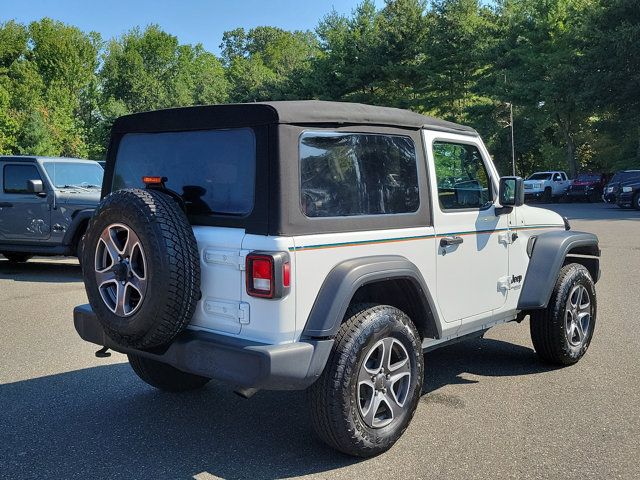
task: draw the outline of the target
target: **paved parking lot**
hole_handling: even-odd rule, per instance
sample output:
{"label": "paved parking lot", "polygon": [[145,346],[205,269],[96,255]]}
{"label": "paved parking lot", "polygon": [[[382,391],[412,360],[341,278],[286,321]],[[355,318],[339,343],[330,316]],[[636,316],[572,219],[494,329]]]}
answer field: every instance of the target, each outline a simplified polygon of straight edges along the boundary
{"label": "paved parking lot", "polygon": [[33,260],[22,266],[12,266],[0,259],[0,479],[144,478],[213,479],[310,477],[315,478],[445,478],[449,479],[556,478],[640,478],[640,212],[601,205],[573,204],[552,206],[572,220],[573,229],[594,232],[601,238],[603,276],[598,286],[598,325],[589,352],[578,365],[556,370],[539,364],[530,344],[527,322],[496,327],[483,339],[455,345],[426,355],[426,387],[413,422],[402,439],[391,451],[374,459],[356,460],[333,452],[314,438],[308,424],[303,392],[261,392],[248,401],[235,396],[225,385],[213,383],[201,392],[176,395],[157,392],[136,378],[119,353],[106,360],[94,358],[95,348],[76,337],[71,317],[72,306],[87,301],[76,260]]}

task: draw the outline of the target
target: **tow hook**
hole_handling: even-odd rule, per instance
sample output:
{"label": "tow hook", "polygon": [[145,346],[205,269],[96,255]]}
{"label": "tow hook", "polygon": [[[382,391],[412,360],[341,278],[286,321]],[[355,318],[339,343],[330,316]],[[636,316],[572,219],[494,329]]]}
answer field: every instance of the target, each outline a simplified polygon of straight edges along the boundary
{"label": "tow hook", "polygon": [[99,358],[106,358],[111,356],[111,354],[112,353],[108,352],[109,348],[105,346],[104,347],[95,352],[95,356]]}
{"label": "tow hook", "polygon": [[254,388],[242,387],[240,387],[235,390],[234,389],[234,393],[245,399],[249,399],[250,398],[258,392],[258,389]]}

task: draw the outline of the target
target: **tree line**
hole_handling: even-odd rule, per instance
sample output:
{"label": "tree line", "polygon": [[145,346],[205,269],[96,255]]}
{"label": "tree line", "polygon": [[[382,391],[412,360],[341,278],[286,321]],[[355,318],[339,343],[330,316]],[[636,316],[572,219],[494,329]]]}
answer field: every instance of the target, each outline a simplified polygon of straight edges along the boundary
{"label": "tree line", "polygon": [[0,153],[103,158],[113,119],[128,113],[171,107],[217,103],[309,98],[360,102],[404,108],[473,126],[481,133],[502,173],[510,173],[511,159],[510,111],[513,107],[517,174],[525,175],[543,168],[565,168],[573,175],[579,171],[608,171],[640,165],[640,3],[636,0],[471,0],[387,0],[379,10],[371,0],[364,0],[349,16],[331,12],[318,22],[315,31],[288,31],[268,26],[227,31],[223,35],[219,57],[199,45],[180,44],[178,38],[155,25],[133,29],[117,38],[106,40],[99,35],[47,18],[26,25],[10,20],[0,23]]}

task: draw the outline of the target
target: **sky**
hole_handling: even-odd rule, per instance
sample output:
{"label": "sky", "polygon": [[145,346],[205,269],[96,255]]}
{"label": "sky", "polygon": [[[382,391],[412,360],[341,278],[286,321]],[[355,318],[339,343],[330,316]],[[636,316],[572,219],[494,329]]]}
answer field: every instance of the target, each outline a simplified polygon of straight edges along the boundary
{"label": "sky", "polygon": [[[262,25],[276,26],[288,30],[313,30],[321,19],[334,8],[338,13],[349,14],[362,0],[355,0],[175,0],[0,0],[0,23],[13,19],[21,23],[26,23],[48,17],[79,27],[82,31],[97,31],[106,39],[119,36],[134,26],[145,26],[153,23],[158,24],[167,32],[177,36],[180,42],[189,44],[202,43],[207,50],[218,54],[223,32],[240,27],[247,29]],[[376,5],[381,8],[384,0],[375,0]]]}

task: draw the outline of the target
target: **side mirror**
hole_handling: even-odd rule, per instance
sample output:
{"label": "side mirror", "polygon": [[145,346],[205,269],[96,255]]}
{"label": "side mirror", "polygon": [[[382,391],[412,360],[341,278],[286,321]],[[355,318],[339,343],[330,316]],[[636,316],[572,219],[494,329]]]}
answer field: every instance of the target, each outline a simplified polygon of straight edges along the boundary
{"label": "side mirror", "polygon": [[39,196],[43,196],[46,195],[44,191],[44,188],[42,180],[37,179],[27,180],[27,192],[35,194]]}
{"label": "side mirror", "polygon": [[499,184],[499,201],[502,207],[507,207],[520,206],[524,204],[524,185],[522,177],[508,176],[506,177],[501,177]]}

